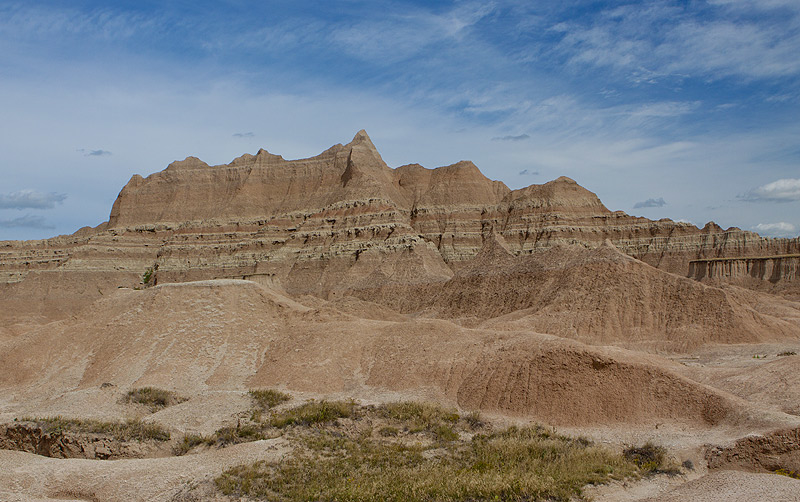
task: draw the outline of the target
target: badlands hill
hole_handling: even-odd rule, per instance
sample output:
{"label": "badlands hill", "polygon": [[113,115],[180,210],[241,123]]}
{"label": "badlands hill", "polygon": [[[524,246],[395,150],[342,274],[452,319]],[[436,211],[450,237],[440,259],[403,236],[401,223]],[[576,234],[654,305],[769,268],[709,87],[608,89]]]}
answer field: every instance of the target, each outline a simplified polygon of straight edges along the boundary
{"label": "badlands hill", "polygon": [[[514,191],[485,177],[471,161],[430,169],[417,165],[387,167],[364,130],[346,145],[337,144],[316,157],[291,161],[263,150],[216,167],[190,157],[148,177],[134,176],[120,193],[105,224],[48,240],[0,243],[0,422],[11,425],[17,417],[56,416],[116,420],[142,412],[121,400],[129,390],[149,386],[171,390],[189,399],[146,417],[176,433],[207,433],[240,423],[248,412],[247,389],[280,388],[302,399],[353,399],[368,403],[415,399],[481,412],[503,423],[539,422],[572,430],[617,445],[655,438],[699,465],[695,478],[704,474],[706,452],[717,452],[712,468],[723,464],[718,458],[738,458],[733,441],[750,433],[800,427],[795,387],[800,361],[800,309],[797,272],[799,239],[767,239],[741,230],[644,219],[608,210],[596,196],[567,177]],[[188,475],[207,480],[229,466],[266,455],[255,447],[241,446],[179,459],[124,460],[126,467],[87,467],[73,459],[44,462],[27,453],[0,452],[0,499],[179,500]],[[753,470],[764,471],[765,456],[748,442]],[[91,471],[104,478],[103,489],[90,495]]]}
{"label": "badlands hill", "polygon": [[567,177],[515,191],[482,175],[474,164],[465,161],[431,170],[414,164],[389,169],[364,131],[360,131],[348,145],[335,145],[316,157],[288,161],[262,150],[256,155],[245,154],[226,165],[210,166],[192,156],[146,178],[134,175],[115,201],[108,223],[67,236],[40,241],[0,241],[0,289],[29,307],[8,311],[3,317],[11,323],[28,322],[32,313],[42,320],[55,319],[83,307],[119,285],[135,285],[147,270],[154,270],[153,283],[226,278],[252,278],[278,284],[291,294],[311,294],[323,297],[383,286],[424,285],[447,281],[481,251],[489,234],[499,235],[513,256],[524,256],[556,246],[575,245],[588,249],[600,247],[608,240],[621,252],[661,270],[716,285],[730,283],[796,298],[799,239],[767,239],[735,228],[724,230],[710,222],[703,228],[668,220],[653,221],[608,210],[595,195]]}

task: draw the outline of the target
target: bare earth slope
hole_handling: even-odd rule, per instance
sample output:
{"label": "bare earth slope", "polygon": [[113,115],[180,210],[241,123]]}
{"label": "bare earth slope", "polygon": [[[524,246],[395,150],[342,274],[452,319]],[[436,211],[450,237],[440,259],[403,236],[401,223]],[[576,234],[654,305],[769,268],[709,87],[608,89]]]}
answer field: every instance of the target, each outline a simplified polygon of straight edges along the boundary
{"label": "bare earth slope", "polygon": [[[556,424],[635,423],[670,420],[711,426],[736,415],[737,399],[686,380],[663,366],[665,361],[624,351],[596,348],[528,331],[504,332],[464,328],[442,320],[379,321],[354,317],[330,308],[309,308],[271,290],[250,282],[225,280],[161,286],[142,291],[123,290],[83,312],[83,318],[56,322],[23,335],[0,357],[1,365],[16,369],[0,376],[0,389],[11,398],[4,413],[28,414],[37,409],[59,414],[70,412],[70,395],[79,400],[109,382],[120,389],[145,386],[167,387],[185,395],[277,385],[296,391],[364,396],[399,391],[418,392],[471,409],[501,412]],[[103,413],[101,403],[94,411]]]}
{"label": "bare earth slope", "polygon": [[620,252],[610,244],[588,249],[582,246],[560,246],[520,256],[513,255],[500,235],[490,235],[486,240],[482,251],[473,259],[464,263],[451,279],[434,287],[387,286],[376,291],[364,291],[363,295],[405,312],[424,312],[428,315],[496,329],[527,329],[580,340],[592,344],[614,344],[648,349],[687,351],[709,343],[750,343],[797,338],[800,332],[800,304],[783,300],[770,295],[742,289],[713,287],[659,270]]}

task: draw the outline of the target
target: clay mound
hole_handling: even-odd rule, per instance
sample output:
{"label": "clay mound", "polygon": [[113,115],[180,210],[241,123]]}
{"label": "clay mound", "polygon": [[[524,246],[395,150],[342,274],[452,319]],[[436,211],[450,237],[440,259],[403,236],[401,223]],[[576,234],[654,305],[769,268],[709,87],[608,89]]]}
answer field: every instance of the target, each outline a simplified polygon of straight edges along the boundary
{"label": "clay mound", "polygon": [[100,300],[73,318],[52,323],[33,330],[15,339],[2,359],[4,368],[15,368],[0,377],[2,385],[22,386],[23,391],[35,394],[59,388],[97,387],[106,382],[119,386],[146,386],[148,381],[168,382],[172,388],[195,391],[206,388],[208,380],[241,381],[253,370],[239,367],[244,364],[256,365],[257,353],[247,353],[229,365],[227,343],[246,353],[249,340],[271,329],[291,311],[301,318],[309,309],[273,290],[263,288],[249,281],[221,280],[159,286],[142,291],[119,290],[113,296]]}
{"label": "clay mound", "polygon": [[796,474],[800,472],[800,428],[791,428],[771,432],[764,435],[752,435],[739,439],[732,445],[725,447],[717,447],[710,449],[705,453],[709,469],[730,468],[758,472],[775,472],[781,470],[787,473],[792,473]]}
{"label": "clay mound", "polygon": [[[7,413],[99,414],[116,405],[114,399],[97,400],[87,410],[85,396],[105,383],[122,392],[132,387],[151,386],[167,388],[186,396],[267,386],[328,395],[338,393],[353,397],[398,393],[457,404],[463,408],[485,410],[537,419],[555,424],[652,423],[656,420],[707,425],[733,420],[746,405],[732,396],[717,392],[669,371],[669,362],[620,350],[602,350],[550,336],[533,333],[467,329],[443,320],[381,320],[358,318],[331,307],[313,308],[299,303],[277,291],[246,281],[227,280],[160,286],[141,291],[123,290],[85,310],[82,317],[53,323],[20,336],[0,357],[0,389],[15,402],[4,405]],[[182,410],[192,410],[191,401],[181,404]]]}
{"label": "clay mound", "polygon": [[474,319],[471,324],[486,320],[483,326],[505,329],[529,329],[597,344],[643,344],[651,348],[675,350],[688,350],[706,343],[748,343],[771,340],[800,338],[800,326],[790,314],[800,312],[797,305],[762,294],[733,288],[724,289],[706,286],[692,280],[661,271],[622,253],[609,244],[591,250],[580,246],[561,246],[524,256],[512,256],[498,235],[492,234],[487,239],[481,252],[440,287],[404,292],[389,288],[381,297],[384,302],[404,312],[423,312],[436,317],[458,319]]}
{"label": "clay mound", "polygon": [[[9,335],[24,332],[32,327],[74,315],[104,296],[113,293],[120,284],[138,282],[136,275],[122,272],[43,270],[29,273],[24,281],[8,283],[0,283],[0,295],[2,302],[0,309],[0,324],[9,331]],[[2,341],[2,331],[0,331],[0,341]]]}
{"label": "clay mound", "polygon": [[[642,502],[717,502],[721,501],[732,502],[772,501],[793,502],[800,502],[800,481],[789,477],[763,473],[749,473],[737,471],[726,471],[720,470],[690,481],[674,490],[667,493],[662,493],[655,497],[644,499],[636,499]],[[621,498],[610,498],[615,501]]]}
{"label": "clay mound", "polygon": [[[750,366],[735,368],[707,368],[697,369],[689,368],[686,372],[691,378],[723,390],[752,402],[775,408],[785,413],[800,416],[800,356],[796,355],[779,357],[775,360],[754,367]],[[754,350],[754,357],[775,357],[773,353],[768,355],[758,353]]]}

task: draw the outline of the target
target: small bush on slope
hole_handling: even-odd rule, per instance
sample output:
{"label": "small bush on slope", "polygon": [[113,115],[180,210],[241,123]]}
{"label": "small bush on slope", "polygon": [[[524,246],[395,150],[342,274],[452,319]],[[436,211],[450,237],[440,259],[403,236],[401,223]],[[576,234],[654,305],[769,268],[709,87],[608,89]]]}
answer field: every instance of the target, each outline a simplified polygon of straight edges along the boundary
{"label": "small bush on slope", "polygon": [[293,424],[302,425],[307,425],[330,422],[339,418],[343,418],[350,417],[354,411],[355,403],[351,401],[350,402],[338,401],[326,401],[312,401],[278,414],[272,418],[271,423],[274,427],[282,428]]}
{"label": "small bush on slope", "polygon": [[144,387],[133,389],[128,392],[123,399],[123,402],[141,404],[150,408],[151,412],[155,412],[166,407],[186,401],[188,399],[179,396],[173,392],[168,390],[151,387]]}
{"label": "small bush on slope", "polygon": [[263,410],[268,410],[290,400],[291,400],[291,395],[272,389],[254,389],[247,392],[256,405]]}

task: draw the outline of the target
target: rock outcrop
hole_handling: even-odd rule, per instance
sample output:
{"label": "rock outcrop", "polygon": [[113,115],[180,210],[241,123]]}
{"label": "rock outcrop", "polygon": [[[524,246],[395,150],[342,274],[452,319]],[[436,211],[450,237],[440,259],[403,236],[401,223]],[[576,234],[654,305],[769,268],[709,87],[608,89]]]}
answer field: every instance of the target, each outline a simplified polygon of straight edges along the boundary
{"label": "rock outcrop", "polygon": [[[622,252],[667,272],[720,281],[730,276],[710,266],[702,273],[688,265],[693,260],[797,254],[800,249],[799,239],[768,239],[735,228],[724,230],[711,223],[700,229],[685,223],[664,220],[654,221],[608,210],[595,195],[565,176],[547,183],[514,190],[487,178],[468,160],[431,170],[415,164],[392,169],[385,163],[365,131],[360,131],[348,145],[338,144],[315,157],[290,161],[261,149],[256,155],[245,154],[226,165],[210,166],[194,157],[172,163],[164,170],[144,178],[135,174],[116,198],[108,223],[44,241],[0,241],[0,291],[20,301],[22,310],[7,311],[3,318],[12,325],[20,312],[30,314],[22,304],[37,305],[36,298],[68,297],[67,307],[39,309],[43,320],[59,318],[79,310],[117,286],[134,286],[145,273],[151,284],[220,278],[253,278],[285,288],[290,294],[312,294],[329,297],[345,291],[371,290],[382,285],[407,286],[445,283],[480,252],[488,234],[500,235],[511,255],[521,256],[563,245],[597,248],[608,240]],[[768,275],[775,291],[797,278],[788,266]],[[76,294],[75,283],[88,285]]]}

